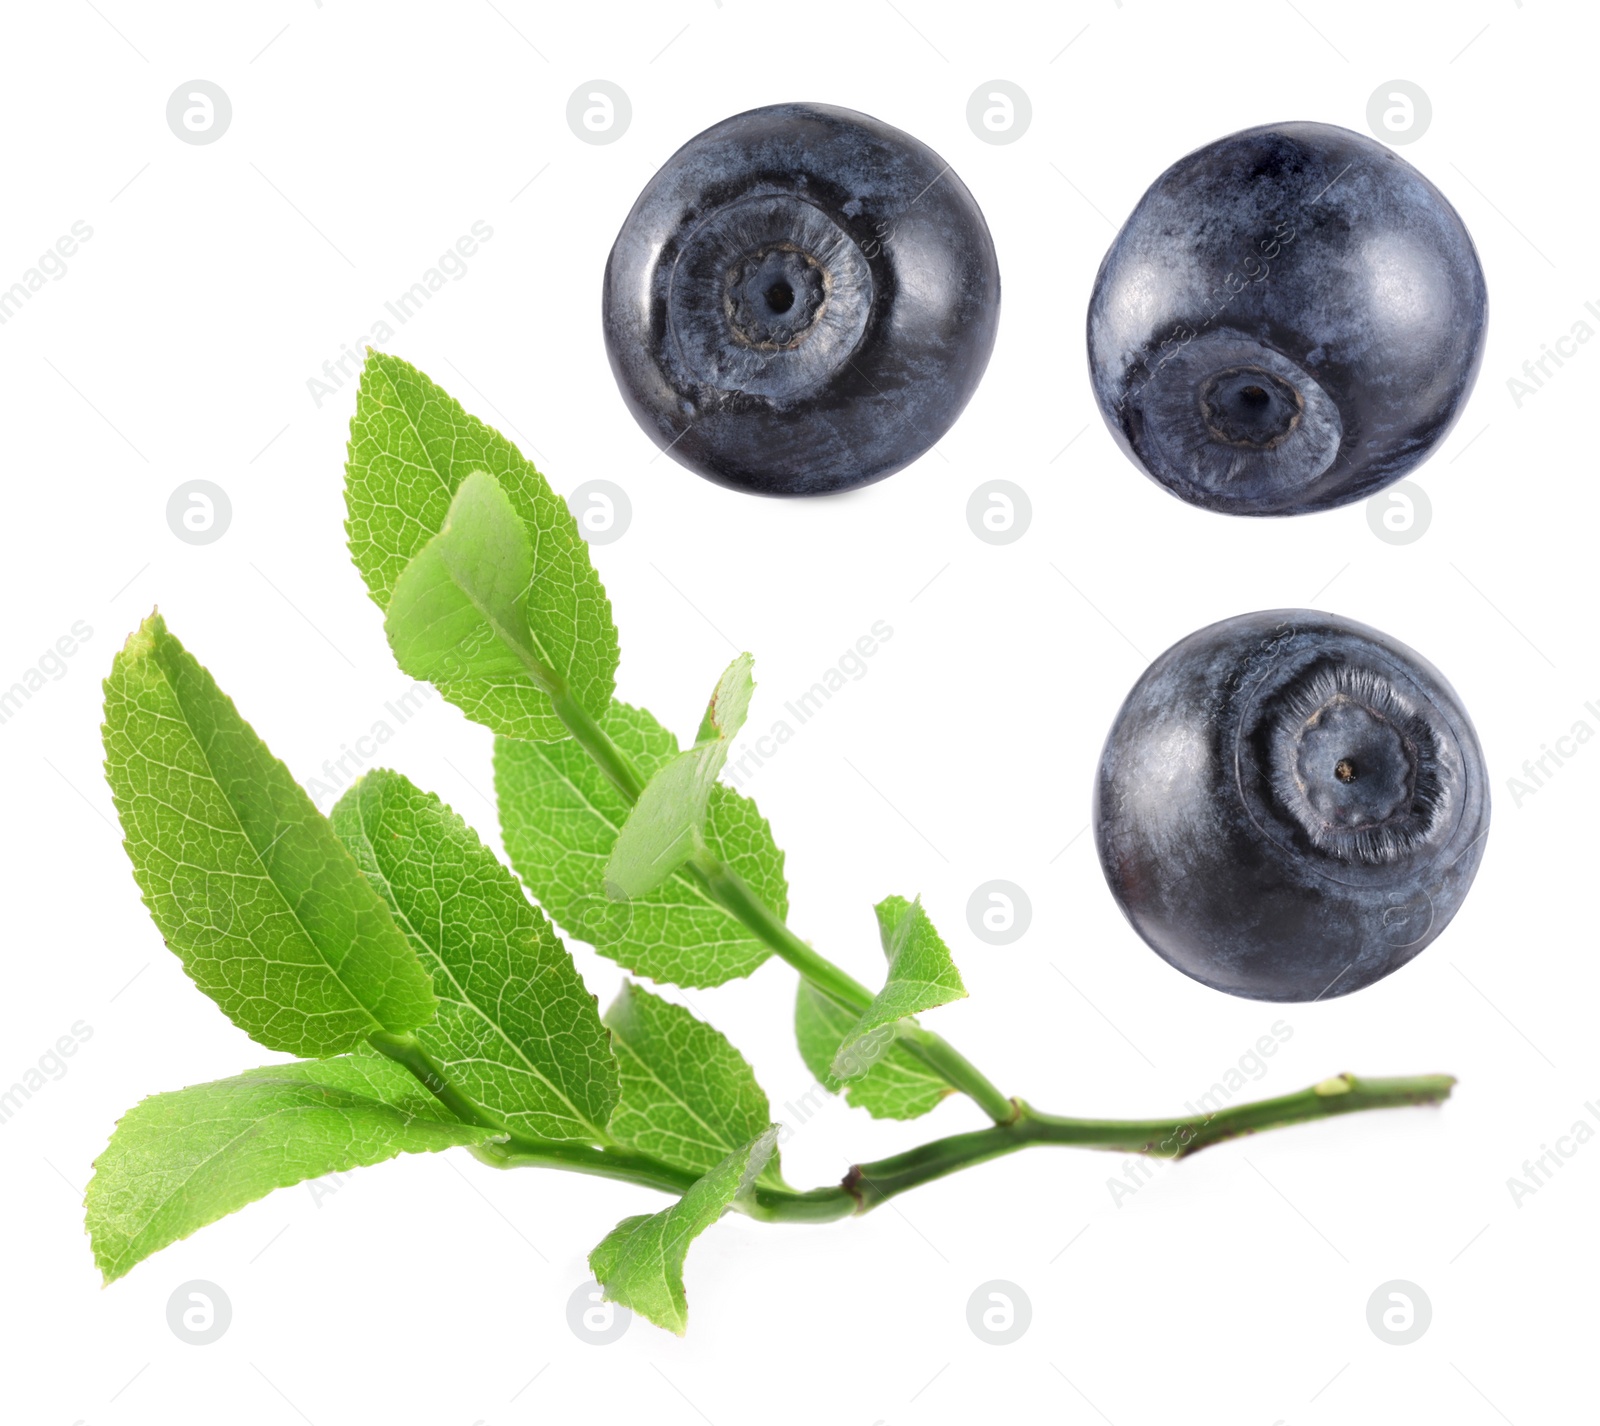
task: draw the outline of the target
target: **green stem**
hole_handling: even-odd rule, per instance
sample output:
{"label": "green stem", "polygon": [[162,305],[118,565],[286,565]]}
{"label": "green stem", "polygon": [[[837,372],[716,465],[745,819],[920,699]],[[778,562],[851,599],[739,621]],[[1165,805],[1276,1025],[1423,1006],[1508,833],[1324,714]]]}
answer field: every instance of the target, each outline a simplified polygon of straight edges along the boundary
{"label": "green stem", "polygon": [[[489,1147],[498,1152],[528,1155],[530,1163],[542,1154],[555,1167],[575,1166],[601,1153],[613,1154],[613,1161],[631,1163],[640,1168],[656,1165],[656,1161],[618,1151],[614,1141],[604,1130],[596,1129],[593,1145],[571,1141],[550,1141],[518,1132],[449,1081],[444,1068],[430,1055],[413,1033],[370,1032],[368,1041],[377,1051],[409,1071],[431,1093],[460,1121],[497,1131],[498,1141]],[[682,1182],[671,1180],[675,1191],[681,1191],[694,1181],[692,1176]]]}
{"label": "green stem", "polygon": [[504,1124],[449,1082],[440,1066],[427,1053],[413,1034],[375,1031],[368,1035],[368,1042],[380,1053],[408,1070],[458,1119],[463,1122],[510,1133]]}
{"label": "green stem", "polygon": [[554,710],[563,723],[630,805],[636,802],[642,792],[645,782],[626,754],[610,737],[574,696],[565,692],[551,698]]}
{"label": "green stem", "polygon": [[998,1125],[1004,1126],[1016,1120],[1020,1111],[1020,1102],[1002,1092],[944,1038],[913,1023],[901,1022],[897,1030],[897,1038],[911,1053],[957,1090],[967,1095]]}
{"label": "green stem", "polygon": [[752,1194],[736,1201],[734,1208],[757,1221],[792,1223],[824,1223],[836,1221],[860,1213],[861,1206],[857,1196],[841,1183],[803,1192],[775,1189],[758,1185]]}
{"label": "green stem", "polygon": [[825,995],[856,1015],[863,1013],[873,1000],[872,992],[801,939],[764,902],[735,871],[707,855],[693,862],[693,869],[712,896],[740,922]]}
{"label": "green stem", "polygon": [[[871,1209],[905,1191],[985,1161],[1034,1145],[1068,1145],[1172,1159],[1182,1158],[1211,1145],[1250,1133],[1364,1110],[1440,1103],[1448,1097],[1456,1080],[1444,1075],[1365,1079],[1344,1073],[1292,1094],[1224,1109],[1209,1115],[1134,1121],[1069,1118],[1044,1114],[1019,1101],[1010,1102],[1009,1119],[982,1130],[945,1137],[888,1158],[853,1166],[840,1184],[802,1192],[761,1183],[735,1206],[762,1222],[825,1223]],[[619,1146],[545,1141],[511,1131],[451,1083],[413,1035],[378,1031],[368,1037],[374,1048],[407,1069],[459,1119],[498,1131],[498,1140],[471,1149],[480,1160],[498,1168],[547,1167],[617,1179],[681,1196],[695,1184],[697,1175]]]}
{"label": "green stem", "polygon": [[[1103,1120],[1048,1115],[1020,1101],[1009,1101],[1009,1118],[988,1128],[934,1140],[897,1155],[853,1166],[840,1184],[802,1192],[761,1184],[735,1207],[761,1222],[824,1223],[867,1211],[908,1190],[994,1158],[1036,1145],[1075,1146],[1175,1160],[1228,1140],[1261,1131],[1365,1110],[1439,1104],[1449,1097],[1456,1080],[1448,1074],[1373,1078],[1342,1074],[1292,1094],[1222,1109],[1213,1114],[1145,1120]],[[611,1178],[681,1196],[697,1182],[696,1175],[618,1146],[544,1141],[509,1130],[474,1101],[454,1087],[412,1034],[373,1033],[368,1039],[378,1051],[406,1068],[458,1118],[496,1130],[504,1138],[471,1149],[478,1159],[497,1168],[547,1167]]]}
{"label": "green stem", "polygon": [[[1346,1073],[1286,1096],[1235,1106],[1210,1115],[1130,1121],[1067,1118],[1044,1114],[1020,1104],[1011,1122],[934,1140],[898,1155],[854,1166],[840,1184],[802,1192],[762,1184],[734,1206],[751,1217],[766,1222],[822,1223],[865,1212],[906,1191],[1002,1155],[1041,1145],[1075,1146],[1175,1160],[1238,1136],[1353,1112],[1440,1103],[1449,1097],[1455,1079],[1445,1075],[1363,1079]],[[550,1167],[614,1178],[681,1196],[696,1177],[640,1154],[568,1144],[525,1141],[474,1148],[475,1156],[498,1167]]]}
{"label": "green stem", "polygon": [[626,1181],[680,1196],[696,1183],[696,1176],[661,1163],[653,1158],[612,1148],[600,1149],[586,1145],[517,1139],[503,1144],[491,1144],[475,1147],[471,1151],[481,1161],[498,1168],[539,1167],[554,1168]]}
{"label": "green stem", "polygon": [[1042,1114],[1023,1104],[1012,1123],[940,1139],[898,1155],[853,1167],[844,1184],[865,1211],[900,1193],[972,1165],[1036,1144],[1070,1145],[1170,1159],[1182,1158],[1209,1146],[1250,1133],[1364,1110],[1440,1103],[1448,1097],[1456,1080],[1447,1074],[1365,1079],[1345,1073],[1293,1094],[1224,1109],[1209,1115],[1139,1121],[1120,1121],[1066,1118]]}
{"label": "green stem", "polygon": [[[469,1149],[479,1160],[496,1168],[545,1167],[599,1176],[641,1185],[680,1197],[696,1184],[698,1175],[664,1163],[648,1155],[619,1148],[612,1140],[598,1146],[579,1142],[543,1140],[513,1131],[453,1084],[412,1033],[374,1032],[367,1037],[374,1049],[406,1069],[460,1120],[497,1131],[497,1140]],[[768,1221],[829,1222],[857,1211],[857,1200],[840,1185],[804,1193],[762,1184],[741,1205],[751,1216]]]}
{"label": "green stem", "polygon": [[[794,934],[732,869],[707,857],[695,867],[714,897],[817,989],[844,1008],[858,1015],[867,1009],[873,997],[868,990]],[[899,1041],[953,1088],[968,1095],[999,1125],[1016,1117],[1017,1105],[943,1038],[916,1025],[902,1022],[896,1033]]]}

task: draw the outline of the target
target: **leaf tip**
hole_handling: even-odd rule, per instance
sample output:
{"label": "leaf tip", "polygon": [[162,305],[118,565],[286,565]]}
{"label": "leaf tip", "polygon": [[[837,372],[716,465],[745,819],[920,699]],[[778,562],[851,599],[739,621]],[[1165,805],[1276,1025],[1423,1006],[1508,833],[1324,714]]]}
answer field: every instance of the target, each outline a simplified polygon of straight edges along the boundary
{"label": "leaf tip", "polygon": [[101,1276],[100,1287],[103,1292],[126,1275],[132,1265],[122,1265],[111,1261],[102,1256],[98,1250],[94,1250],[95,1268]]}
{"label": "leaf tip", "polygon": [[128,635],[121,652],[126,659],[142,658],[152,652],[158,639],[168,632],[158,606]]}

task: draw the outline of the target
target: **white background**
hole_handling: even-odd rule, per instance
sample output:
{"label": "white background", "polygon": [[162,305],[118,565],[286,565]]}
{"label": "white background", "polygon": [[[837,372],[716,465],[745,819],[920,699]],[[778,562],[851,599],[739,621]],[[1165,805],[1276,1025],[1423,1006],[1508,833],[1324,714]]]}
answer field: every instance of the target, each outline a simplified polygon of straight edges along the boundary
{"label": "white background", "polygon": [[[1506,384],[1596,301],[1592,10],[1544,4],[990,5],[864,0],[839,8],[707,0],[634,6],[96,3],[6,7],[1,287],[82,218],[94,236],[0,333],[7,506],[0,683],[9,686],[79,619],[93,637],[0,731],[6,880],[0,1084],[19,1076],[80,1020],[93,1037],[0,1131],[5,1419],[31,1423],[513,1423],[643,1415],[660,1422],[1360,1422],[1577,1420],[1593,1410],[1596,1143],[1517,1207],[1506,1181],[1598,1101],[1593,817],[1600,751],[1592,742],[1518,807],[1506,779],[1600,701],[1594,645],[1597,343],[1517,406]],[[1200,1095],[1280,1018],[1293,1033],[1253,1092],[1284,1093],[1336,1071],[1458,1073],[1448,1107],[1341,1119],[1227,1145],[1170,1168],[1116,1206],[1120,1157],[1037,1149],[922,1189],[861,1220],[815,1229],[725,1220],[690,1252],[687,1340],[638,1322],[612,1347],[581,1342],[565,1319],[587,1252],[620,1217],[663,1205],[648,1190],[549,1173],[497,1174],[460,1153],[361,1169],[328,1194],[289,1188],[171,1247],[102,1291],[82,1229],[81,1190],[117,1116],[143,1097],[268,1060],[191,985],[140,907],[100,771],[99,683],[117,646],[155,603],[302,781],[370,726],[405,685],[342,541],[342,466],[354,385],[316,404],[305,385],[479,218],[494,236],[390,345],[519,442],[563,492],[604,477],[632,497],[632,528],[595,554],[623,635],[619,693],[688,732],[732,651],[756,651],[759,729],[881,618],[895,631],[868,668],[749,783],[787,850],[795,929],[863,978],[879,974],[872,902],[919,891],[955,950],[972,998],[927,1017],[1006,1088],[1056,1112],[1153,1116]],[[1365,129],[1368,96],[1399,77],[1431,96],[1432,128],[1402,151],[1454,201],[1480,248],[1493,308],[1483,375],[1458,427],[1416,478],[1432,501],[1432,527],[1405,547],[1375,538],[1362,505],[1288,522],[1229,520],[1175,502],[1128,465],[1097,417],[1084,372],[1083,315],[1099,257],[1147,184],[1183,152],[1246,125],[1298,117]],[[679,143],[729,113],[790,98],[855,106],[914,133],[954,164],[988,215],[1004,279],[999,345],[978,396],[937,450],[882,485],[846,497],[791,504],[732,495],[656,455],[619,402],[602,350],[598,290],[607,248],[639,188]],[[1095,755],[1117,705],[1148,659],[1199,625],[1252,608],[1320,606],[1388,630],[1444,669],[1475,719],[1494,775],[1495,825],[1476,888],[1444,937],[1405,971],[1344,1001],[1282,1008],[1230,999],[1183,979],[1139,943],[1106,893],[1085,828]],[[836,1101],[802,1123],[783,1107],[811,1086],[791,1041],[792,972],[779,962],[691,1001],[750,1057],[791,1135],[785,1168],[801,1184],[982,1118],[962,1100],[913,1125],[880,1124]],[[495,838],[488,734],[437,700],[388,744],[388,759]],[[967,896],[991,877],[1026,887],[1035,917],[1020,942],[987,947],[966,929]],[[167,96],[197,76],[223,86],[235,113],[220,142],[190,147],[166,127]],[[1381,1343],[1365,1321],[1371,1291],[1398,1277],[1427,1291],[1434,1322],[1414,1346]],[[567,97],[596,77],[624,87],[634,120],[619,142],[586,146],[566,126]],[[968,531],[968,496],[991,477],[1022,485],[1034,512],[1023,539],[991,547]],[[167,528],[168,495],[194,477],[222,485],[234,509],[225,537],[195,548]],[[180,1342],[165,1321],[168,1295],[192,1278],[225,1288],[234,1321],[213,1346]],[[967,1297],[992,1278],[1027,1292],[1033,1325],[1015,1346],[988,1346],[967,1328]],[[968,96],[997,77],[1025,88],[1035,117],[1017,143],[986,145],[967,126]],[[622,975],[579,945],[578,965],[605,1003]]]}

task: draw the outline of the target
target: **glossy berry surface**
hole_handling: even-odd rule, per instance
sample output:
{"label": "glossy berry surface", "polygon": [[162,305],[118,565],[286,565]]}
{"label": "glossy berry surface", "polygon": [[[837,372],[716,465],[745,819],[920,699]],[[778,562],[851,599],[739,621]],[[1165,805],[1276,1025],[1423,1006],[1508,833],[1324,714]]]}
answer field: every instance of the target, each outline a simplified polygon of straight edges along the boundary
{"label": "glossy berry surface", "polygon": [[724,486],[770,495],[814,495],[850,489],[883,478],[924,454],[951,427],[978,385],[993,347],[999,315],[999,274],[990,234],[975,200],[944,160],[916,139],[867,115],[825,105],[789,103],[749,111],[723,121],[689,141],[650,179],[621,228],[606,266],[603,300],[604,337],[613,372],[634,419],[675,461]]}
{"label": "glossy berry surface", "polygon": [[1087,329],[1091,376],[1100,411],[1125,454],[1167,491],[1202,508],[1242,515],[1289,515],[1321,510],[1364,498],[1418,466],[1448,433],[1469,395],[1481,363],[1487,323],[1486,283],[1470,236],[1449,202],[1425,177],[1383,144],[1336,126],[1300,122],[1256,127],[1214,142],[1174,163],[1146,192],[1102,261],[1091,299]]}
{"label": "glossy berry surface", "polygon": [[1482,755],[1471,721],[1444,677],[1416,653],[1375,629],[1323,612],[1281,609],[1238,616],[1193,633],[1156,659],[1129,693],[1106,739],[1095,784],[1093,823],[1101,864],[1111,892],[1139,935],[1170,964],[1210,987],[1251,999],[1311,1002],[1351,993],[1400,968],[1439,935],[1458,909],[1477,872],[1488,830],[1491,800]]}

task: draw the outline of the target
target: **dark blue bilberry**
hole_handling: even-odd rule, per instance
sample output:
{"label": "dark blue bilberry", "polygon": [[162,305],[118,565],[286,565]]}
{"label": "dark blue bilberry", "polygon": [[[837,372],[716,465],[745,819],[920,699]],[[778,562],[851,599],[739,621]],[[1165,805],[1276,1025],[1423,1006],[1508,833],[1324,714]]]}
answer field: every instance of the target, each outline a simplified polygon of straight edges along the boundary
{"label": "dark blue bilberry", "polygon": [[1209,144],[1176,162],[1147,191],[1102,260],[1088,314],[1091,380],[1103,417],[1128,456],[1169,493],[1207,509],[1242,515],[1292,515],[1334,507],[1368,496],[1421,463],[1449,431],[1471,391],[1481,362],[1487,321],[1487,289],[1472,241],[1456,212],[1435,186],[1386,146],[1330,124],[1296,122],[1252,128]]}
{"label": "dark blue bilberry", "polygon": [[981,380],[995,339],[999,307],[999,273],[987,226],[972,195],[939,156],[916,139],[866,115],[830,106],[790,102],[730,117],[690,140],[649,181],[622,226],[606,265],[603,302],[604,335],[612,368],[632,415],[659,446],[692,470],[725,486],[771,495],[812,495],[848,489],[883,478],[922,455],[952,426]]}
{"label": "dark blue bilberry", "polygon": [[1445,928],[1468,891],[1482,856],[1490,815],[1489,785],[1474,728],[1448,682],[1418,654],[1375,629],[1322,612],[1279,610],[1237,616],[1191,634],[1156,659],[1129,693],[1106,739],[1095,787],[1093,822],[1102,868],[1114,896],[1139,935],[1165,960],[1210,987],[1255,1000],[1302,1001],[1329,999],[1367,986],[1411,960]]}

